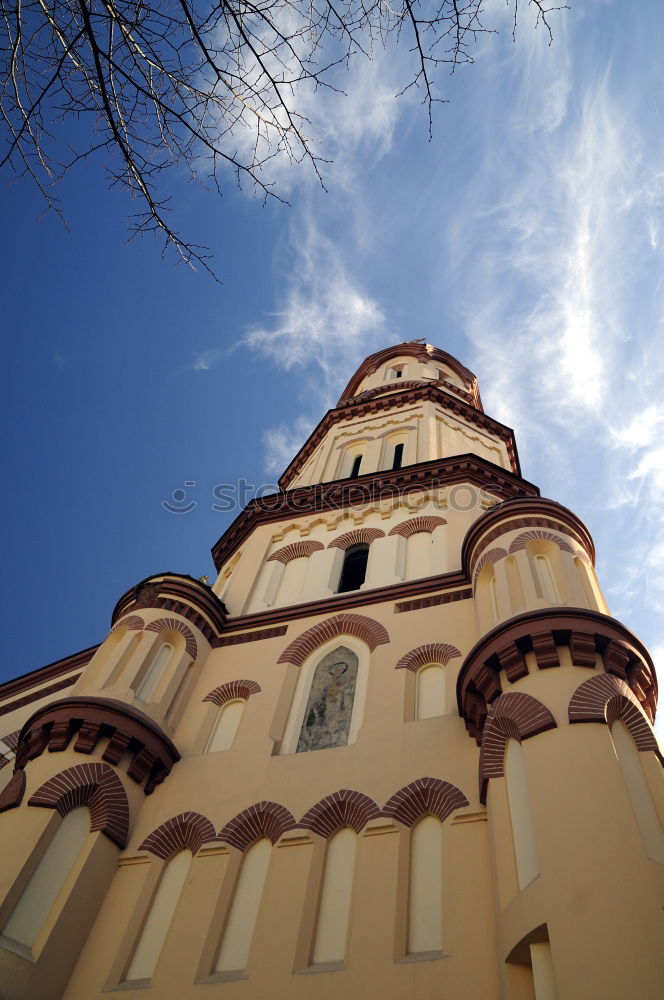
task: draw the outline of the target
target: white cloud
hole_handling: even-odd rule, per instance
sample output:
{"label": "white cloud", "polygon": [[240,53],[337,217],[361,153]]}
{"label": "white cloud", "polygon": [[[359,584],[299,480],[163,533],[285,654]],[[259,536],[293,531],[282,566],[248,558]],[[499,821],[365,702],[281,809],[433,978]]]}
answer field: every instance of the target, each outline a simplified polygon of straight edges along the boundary
{"label": "white cloud", "polygon": [[263,443],[266,457],[265,462],[265,470],[269,475],[277,477],[283,472],[313,429],[313,425],[306,417],[299,417],[292,426],[281,425],[266,430],[263,435]]}
{"label": "white cloud", "polygon": [[194,359],[191,367],[195,372],[207,371],[219,364],[226,353],[222,348],[211,348],[203,351],[195,352]]}

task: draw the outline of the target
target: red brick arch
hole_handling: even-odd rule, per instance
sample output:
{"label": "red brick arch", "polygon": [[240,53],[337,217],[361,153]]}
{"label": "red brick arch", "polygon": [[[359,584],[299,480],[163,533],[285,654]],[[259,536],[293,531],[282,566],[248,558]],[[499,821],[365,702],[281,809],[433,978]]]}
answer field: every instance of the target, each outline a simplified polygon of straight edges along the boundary
{"label": "red brick arch", "polygon": [[235,680],[221,685],[210,692],[203,698],[203,702],[211,702],[220,707],[230,701],[238,699],[248,700],[249,696],[260,692],[261,688],[259,684],[252,680]]}
{"label": "red brick arch", "polygon": [[462,655],[458,649],[450,644],[435,643],[420,646],[412,650],[400,659],[396,665],[395,669],[406,669],[416,673],[422,666],[439,663],[444,666],[452,659]]}
{"label": "red brick arch", "polygon": [[280,548],[271,554],[266,561],[278,561],[285,564],[297,558],[306,557],[310,556],[316,551],[325,549],[321,542],[313,540],[305,540],[291,543]]}
{"label": "red brick arch", "polygon": [[414,534],[421,532],[432,533],[438,526],[448,524],[444,518],[437,516],[430,515],[428,516],[417,516],[409,520],[404,521],[394,526],[388,533],[389,536],[398,535],[407,538]]}
{"label": "red brick arch", "polygon": [[100,831],[123,849],[127,844],[129,824],[129,805],[122,783],[113,769],[108,764],[86,763],[69,768],[45,782],[29,799],[28,805],[57,809],[62,817],[79,806],[87,806],[90,811],[92,832]]}
{"label": "red brick arch", "polygon": [[574,551],[569,543],[559,535],[549,531],[539,529],[523,532],[512,541],[509,547],[510,554],[526,548],[528,542],[538,540],[551,541],[558,546],[561,550],[574,554]]}
{"label": "red brick arch", "polygon": [[324,798],[307,811],[298,825],[328,839],[341,827],[351,827],[358,835],[368,821],[380,815],[379,807],[371,798],[362,793],[347,789],[342,789]]}
{"label": "red brick arch", "polygon": [[278,663],[290,663],[301,666],[309,655],[330,639],[344,635],[349,635],[363,640],[372,652],[379,645],[389,643],[389,634],[381,624],[365,616],[354,614],[339,614],[315,625],[290,643],[278,659]]}
{"label": "red brick arch", "polygon": [[408,827],[412,827],[421,817],[428,815],[436,816],[442,823],[454,810],[469,805],[468,799],[457,786],[437,778],[422,777],[404,787],[391,796],[382,811],[383,815],[394,818]]}
{"label": "red brick arch", "polygon": [[483,730],[479,765],[480,787],[480,800],[485,804],[488,782],[492,778],[502,777],[504,773],[505,750],[508,738],[514,738],[520,742],[546,731],[557,727],[554,717],[546,706],[530,695],[520,692],[512,692],[500,696],[491,704]]}
{"label": "red brick arch", "polygon": [[385,537],[385,531],[375,528],[359,528],[345,533],[332,540],[327,547],[330,548],[339,548],[345,550],[353,545],[363,543],[369,544],[380,537]]}
{"label": "red brick arch", "polygon": [[581,684],[573,694],[568,707],[569,723],[596,722],[610,725],[619,718],[629,730],[639,751],[644,752],[653,750],[664,763],[657,740],[646,716],[628,685],[622,680],[610,674],[602,673],[594,676]]}
{"label": "red brick arch", "polygon": [[145,623],[142,617],[137,615],[128,615],[117,622],[113,627],[111,631],[115,631],[121,628],[126,628],[129,630],[141,630],[145,627]]}
{"label": "red brick arch", "polygon": [[205,843],[216,840],[215,830],[211,822],[204,816],[195,812],[187,811],[167,820],[144,839],[138,850],[145,850],[164,860],[168,859],[182,849],[189,849],[194,856]]}
{"label": "red brick arch", "polygon": [[144,630],[159,633],[163,631],[174,631],[179,633],[185,638],[186,649],[187,653],[194,659],[196,659],[198,650],[196,640],[194,635],[190,628],[178,619],[174,618],[162,618],[149,623]]}
{"label": "red brick arch", "polygon": [[296,821],[290,812],[284,807],[274,802],[264,800],[249,807],[243,811],[223,827],[216,839],[224,841],[243,852],[260,837],[267,837],[274,844],[282,834],[296,826]]}
{"label": "red brick arch", "polygon": [[476,581],[479,574],[484,567],[489,564],[493,564],[499,560],[506,557],[508,553],[505,549],[497,547],[489,550],[482,555],[477,564],[474,571],[474,580]]}

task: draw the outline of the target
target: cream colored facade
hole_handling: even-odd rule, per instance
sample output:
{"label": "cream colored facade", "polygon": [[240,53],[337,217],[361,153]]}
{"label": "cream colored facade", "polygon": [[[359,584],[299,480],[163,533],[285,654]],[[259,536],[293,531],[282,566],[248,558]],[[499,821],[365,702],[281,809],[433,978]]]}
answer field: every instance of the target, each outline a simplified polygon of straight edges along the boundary
{"label": "cream colored facade", "polygon": [[5,1000],[92,1000],[117,992],[127,997],[304,1000],[308,997],[479,1000],[656,1000],[664,995],[664,786],[660,753],[652,729],[657,687],[652,660],[640,641],[609,614],[595,574],[593,541],[579,519],[522,478],[512,433],[483,412],[475,376],[444,352],[414,341],[369,357],[281,478],[281,493],[251,502],[212,550],[219,574],[212,586],[185,576],[149,577],[118,600],[109,635],[98,645],[0,688],[4,765],[0,771],[0,996]]}

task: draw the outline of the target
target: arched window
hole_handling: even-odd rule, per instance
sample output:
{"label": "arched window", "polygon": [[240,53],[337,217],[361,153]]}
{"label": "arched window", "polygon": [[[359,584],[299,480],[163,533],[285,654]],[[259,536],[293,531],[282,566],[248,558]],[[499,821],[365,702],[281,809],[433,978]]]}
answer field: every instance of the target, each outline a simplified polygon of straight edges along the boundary
{"label": "arched window", "polygon": [[412,830],[410,848],[409,909],[408,928],[408,954],[442,951],[443,931],[443,843],[442,824],[438,818],[426,815]]}
{"label": "arched window", "polygon": [[611,736],[616,754],[621,767],[641,836],[649,858],[660,863],[664,863],[664,836],[641,765],[640,754],[636,747],[629,731],[623,722],[619,718],[611,725]]}
{"label": "arched window", "polygon": [[160,647],[140,682],[136,691],[136,697],[143,702],[148,702],[155,692],[173,652],[173,647],[170,643],[164,642]]}
{"label": "arched window", "polygon": [[227,750],[232,747],[247,702],[243,699],[238,699],[226,703],[221,707],[205,749],[205,753],[210,753]]}
{"label": "arched window", "polygon": [[353,462],[349,476],[351,478],[355,478],[359,476],[362,459],[362,454],[354,456]]}
{"label": "arched window", "polygon": [[519,889],[524,889],[539,873],[539,866],[529,796],[527,778],[523,749],[519,740],[509,739],[507,743],[505,762],[505,774]]}
{"label": "arched window", "polygon": [[271,856],[271,842],[264,837],[253,845],[243,858],[240,873],[215,967],[215,972],[242,972],[246,967]]}
{"label": "arched window", "polygon": [[494,622],[498,622],[499,618],[499,610],[497,592],[497,583],[495,573],[492,569],[489,576],[489,582],[488,584],[489,588],[490,604]]}
{"label": "arched window", "polygon": [[402,441],[394,445],[393,458],[391,468],[394,469],[401,469],[403,462],[403,454],[405,445]]}
{"label": "arched window", "polygon": [[551,604],[561,604],[551,565],[547,556],[541,553],[538,553],[533,556],[536,578],[542,596]]}
{"label": "arched window", "polygon": [[327,844],[325,863],[316,931],[312,960],[313,964],[341,962],[345,959],[352,893],[356,840],[356,834],[350,828],[344,828],[335,834]]}
{"label": "arched window", "polygon": [[536,1000],[557,1000],[557,993],[550,945],[548,941],[529,944],[533,981]]}
{"label": "arched window", "polygon": [[33,945],[57,897],[64,885],[80,853],[90,829],[90,815],[87,807],[79,807],[70,812],[63,818],[38,865],[29,880],[2,930],[2,935],[29,948]]}
{"label": "arched window", "polygon": [[420,531],[412,534],[406,538],[406,579],[416,579],[431,575],[432,569],[432,534],[428,531]]}
{"label": "arched window", "polygon": [[314,672],[297,745],[296,752],[347,745],[349,736],[355,697],[359,661],[357,655],[347,647],[341,646],[326,655],[318,664]]}
{"label": "arched window", "polygon": [[416,681],[416,708],[415,719],[421,720],[442,715],[445,711],[445,677],[444,668],[439,664],[430,664],[423,667],[418,671]]}
{"label": "arched window", "polygon": [[182,850],[170,859],[163,872],[135,950],[126,972],[125,981],[133,981],[150,979],[154,972],[183,887],[188,873],[192,856],[190,850]]}
{"label": "arched window", "polygon": [[365,581],[369,550],[369,544],[361,543],[349,547],[345,552],[339,584],[337,592],[342,593],[359,589]]}

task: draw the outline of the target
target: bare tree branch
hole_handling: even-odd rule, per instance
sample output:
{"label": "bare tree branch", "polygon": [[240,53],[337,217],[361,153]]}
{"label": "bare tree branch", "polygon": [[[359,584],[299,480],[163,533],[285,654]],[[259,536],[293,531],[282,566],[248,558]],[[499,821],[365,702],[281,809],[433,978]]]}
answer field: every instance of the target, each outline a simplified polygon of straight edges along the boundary
{"label": "bare tree branch", "polygon": [[[444,98],[439,92],[441,68],[471,63],[478,36],[492,30],[484,24],[486,0],[396,0],[315,0],[0,0],[0,163],[20,177],[30,176],[50,209],[62,214],[52,188],[73,165],[93,155],[103,154],[110,181],[127,189],[144,206],[131,223],[132,235],[156,232],[164,238],[163,253],[173,250],[181,261],[211,270],[205,250],[181,236],[168,220],[168,198],[161,193],[170,170],[185,167],[195,180],[211,180],[219,193],[231,174],[239,184],[245,178],[262,196],[280,198],[269,173],[272,164],[282,156],[294,163],[305,162],[323,184],[320,156],[300,99],[307,91],[338,90],[334,71],[354,58],[369,58],[375,47],[406,39],[413,62],[400,94],[412,88],[421,91],[431,137],[433,104]],[[57,128],[64,122],[83,117],[91,121],[92,142],[86,136],[65,162],[59,162]],[[551,15],[563,6],[547,6],[544,0],[526,0],[552,40]],[[520,0],[507,0],[513,11],[515,34]]]}

